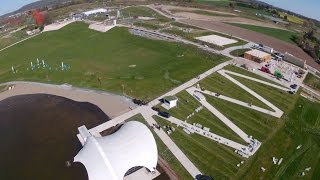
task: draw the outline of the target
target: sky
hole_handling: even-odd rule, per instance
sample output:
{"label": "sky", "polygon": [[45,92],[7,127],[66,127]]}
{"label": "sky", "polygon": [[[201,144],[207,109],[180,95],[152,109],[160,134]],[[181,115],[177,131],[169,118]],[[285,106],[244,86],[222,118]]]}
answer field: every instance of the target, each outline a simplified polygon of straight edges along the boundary
{"label": "sky", "polygon": [[22,7],[23,6],[32,2],[34,2],[37,0],[0,0],[0,16],[7,13],[14,11]]}
{"label": "sky", "polygon": [[[320,20],[320,10],[319,12],[320,4],[320,0],[262,0],[260,1],[266,2],[272,5],[285,9],[301,14],[308,17],[314,18],[318,20]],[[37,1],[35,0],[0,0],[0,15],[11,12],[18,9],[23,6],[32,2]]]}
{"label": "sky", "polygon": [[320,0],[259,0],[268,3],[274,6],[289,10],[296,13],[312,18],[319,20],[320,20]]}

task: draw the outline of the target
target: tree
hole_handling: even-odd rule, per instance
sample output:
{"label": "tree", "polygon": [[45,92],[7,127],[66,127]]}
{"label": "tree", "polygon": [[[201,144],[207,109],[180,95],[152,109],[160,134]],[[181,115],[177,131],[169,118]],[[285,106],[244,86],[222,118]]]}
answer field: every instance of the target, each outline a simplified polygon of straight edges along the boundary
{"label": "tree", "polygon": [[232,2],[230,2],[229,5],[230,8],[234,8],[234,3]]}
{"label": "tree", "polygon": [[288,20],[288,19],[287,15],[284,15],[284,19],[287,20]]}

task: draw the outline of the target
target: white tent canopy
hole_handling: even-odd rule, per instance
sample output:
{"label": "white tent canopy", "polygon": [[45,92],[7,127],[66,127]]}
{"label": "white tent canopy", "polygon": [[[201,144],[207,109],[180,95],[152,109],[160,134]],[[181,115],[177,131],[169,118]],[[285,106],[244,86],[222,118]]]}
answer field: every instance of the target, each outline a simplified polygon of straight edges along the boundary
{"label": "white tent canopy", "polygon": [[97,137],[91,136],[87,137],[83,149],[74,157],[74,162],[81,162],[87,169],[89,180],[118,180],[123,179],[124,175],[130,168],[138,166],[143,166],[147,168],[151,171],[154,171],[157,164],[158,154],[155,140],[150,130],[142,123],[134,121],[130,121],[125,124],[115,133],[105,137]]}

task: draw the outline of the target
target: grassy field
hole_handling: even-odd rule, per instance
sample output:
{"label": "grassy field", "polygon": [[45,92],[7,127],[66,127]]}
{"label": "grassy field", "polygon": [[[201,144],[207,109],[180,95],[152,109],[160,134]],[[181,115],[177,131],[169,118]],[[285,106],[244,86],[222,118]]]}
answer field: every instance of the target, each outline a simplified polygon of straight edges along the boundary
{"label": "grassy field", "polygon": [[154,131],[153,129],[150,129],[150,127],[141,114],[139,114],[137,115],[132,117],[127,120],[128,121],[138,121],[143,123],[149,128],[153,135],[156,141],[158,150],[158,155],[167,162],[170,166],[177,174],[180,178],[181,179],[185,180],[189,180],[193,179],[191,176],[181,164],[167,147],[158,136]]}
{"label": "grassy field", "polygon": [[[257,157],[253,159],[249,165],[248,170],[244,171],[240,178],[243,179],[249,179],[252,177],[258,177],[262,179],[297,179],[301,178],[301,173],[304,171],[306,175],[303,179],[319,179],[320,175],[319,170],[320,166],[320,140],[319,132],[320,128],[320,119],[318,118],[320,115],[320,103],[313,103],[301,97],[299,97],[295,104],[294,102],[293,109],[281,120],[285,120],[285,125],[269,138],[262,147]],[[284,159],[280,166],[273,164],[271,160],[273,156]],[[266,173],[261,172],[260,167],[263,167],[267,169]],[[304,169],[310,167],[312,168],[309,172]],[[303,146],[299,149],[295,148],[300,145]]]}
{"label": "grassy field", "polygon": [[162,126],[166,125],[175,127],[176,131],[169,135],[171,138],[195,165],[203,174],[209,175],[217,179],[232,179],[236,178],[236,174],[239,170],[236,165],[238,163],[243,159],[239,156],[234,153],[233,150],[225,146],[219,144],[202,136],[195,134],[187,135],[182,129],[177,127],[169,122],[163,119],[158,117],[153,118]]}
{"label": "grassy field", "polygon": [[293,36],[297,34],[295,32],[279,29],[272,28],[266,27],[257,26],[244,24],[231,23],[227,23],[229,24],[240,27],[246,29],[261,33],[267,35],[281,40],[289,43],[294,44],[294,42],[292,39]]}
{"label": "grassy field", "polygon": [[[195,109],[202,105],[188,93],[184,91],[177,94],[178,99],[179,99],[177,107],[169,110],[169,113],[173,116],[181,120],[187,120],[189,124],[190,123],[199,123],[205,127],[208,127],[213,132],[234,141],[241,143],[245,143],[241,138],[234,133],[228,129],[228,127],[224,124],[217,118],[208,110],[205,108],[203,109],[199,112],[195,112]],[[190,117],[192,118],[187,119],[187,116],[193,113],[194,111],[194,116]],[[160,105],[156,106],[161,109],[167,111]]]}
{"label": "grassy field", "polygon": [[314,74],[308,73],[305,79],[304,80],[304,84],[305,84],[316,90],[320,90],[320,79],[313,75]]}
{"label": "grassy field", "polygon": [[162,28],[160,27],[164,27],[160,25],[156,22],[150,21],[152,22],[148,21],[144,21],[146,22],[140,21],[136,22],[134,22],[135,27],[136,26],[141,27],[152,30],[156,30]]}
{"label": "grassy field", "polygon": [[27,32],[26,34],[25,30],[23,30],[10,34],[4,35],[0,37],[0,49],[4,48],[10,45],[19,41],[28,37]]}
{"label": "grassy field", "polygon": [[279,12],[280,17],[283,18],[285,17],[283,16],[287,16],[287,20],[292,23],[296,23],[297,24],[302,25],[304,24],[304,20],[301,18],[291,15],[287,14],[283,12]]}
{"label": "grassy field", "polygon": [[[248,134],[252,135],[263,143],[257,154],[248,160],[245,160],[245,164],[239,168],[233,169],[241,158],[237,155],[233,153],[229,154],[228,148],[221,145],[215,146],[216,143],[195,134],[188,135],[180,129],[170,135],[176,143],[195,164],[201,171],[212,176],[216,179],[252,179],[252,177],[259,179],[296,179],[300,177],[302,171],[305,171],[307,179],[319,179],[320,161],[320,154],[318,153],[320,149],[320,138],[319,134],[320,126],[320,104],[313,103],[299,96],[299,93],[293,95],[271,87],[266,87],[248,80],[238,77],[233,77],[255,91],[284,111],[283,117],[279,119],[221,100],[209,96],[205,96],[209,102]],[[190,111],[198,106],[191,96],[188,97],[185,93],[177,94],[180,102],[175,110],[170,110],[172,115],[180,118],[190,113]],[[281,166],[272,164],[272,156],[283,159]],[[158,122],[163,125],[170,125],[167,121],[157,118]],[[202,118],[215,123],[215,116]],[[211,81],[211,88],[216,88],[221,85]],[[212,145],[216,148],[227,148],[224,151],[213,149]],[[263,173],[261,167],[267,168],[267,171]],[[296,148],[300,143],[302,146],[298,151]],[[309,172],[304,169],[308,167],[312,167]],[[204,115],[200,114],[195,119],[199,119]],[[228,70],[236,68],[228,66]],[[219,165],[214,162],[219,160]],[[243,73],[247,75],[251,72]],[[240,69],[238,72],[245,71]],[[224,87],[225,91],[229,88]],[[234,158],[239,158],[235,161],[234,162]],[[218,129],[212,129],[213,132]],[[214,159],[218,157],[223,159]]]}
{"label": "grassy field", "polygon": [[[216,65],[227,60],[223,57],[206,53],[192,46],[187,46],[182,44],[156,40],[152,40],[136,36],[130,34],[126,28],[115,28],[105,33],[98,32],[88,29],[86,24],[80,23],[74,23],[58,31],[43,33],[36,37],[19,44],[2,52],[0,58],[1,63],[0,70],[0,82],[16,80],[26,80],[60,84],[65,83],[81,87],[96,88],[147,100],[150,100],[188,80]],[[31,71],[30,64],[31,60],[35,64],[37,58],[42,59],[52,67],[52,70],[42,68]],[[70,65],[70,69],[66,71],[57,70],[62,61],[66,64]],[[11,66],[15,67],[18,73],[13,74],[11,70]]]}
{"label": "grassy field", "polygon": [[201,87],[203,87],[207,90],[221,94],[242,101],[246,102],[251,103],[254,105],[271,110],[270,107],[269,107],[241,88],[230,81],[219,74],[217,73],[216,73],[212,75],[203,80],[199,83]]}

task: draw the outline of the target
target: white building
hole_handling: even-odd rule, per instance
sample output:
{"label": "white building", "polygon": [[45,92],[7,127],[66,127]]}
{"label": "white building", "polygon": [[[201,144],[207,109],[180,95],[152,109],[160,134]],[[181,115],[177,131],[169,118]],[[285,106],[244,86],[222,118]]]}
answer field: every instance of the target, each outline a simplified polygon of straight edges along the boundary
{"label": "white building", "polygon": [[83,12],[84,15],[87,16],[93,15],[101,13],[106,13],[107,11],[107,10],[103,8],[99,8],[99,9],[90,10],[90,11]]}
{"label": "white building", "polygon": [[131,121],[126,123],[116,132],[108,136],[102,137],[93,137],[84,126],[78,128],[80,135],[85,142],[83,147],[80,151],[74,158],[74,162],[81,162],[86,168],[88,174],[89,180],[122,180],[126,172],[130,169],[134,167],[142,166],[153,172],[156,168],[158,156],[157,148],[155,140],[150,130],[142,123],[134,121]]}
{"label": "white building", "polygon": [[169,109],[177,106],[177,104],[178,98],[174,96],[167,96],[163,98],[163,102],[166,107],[167,105],[167,109]]}

